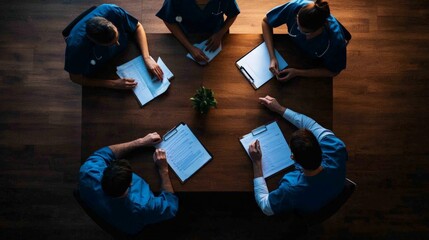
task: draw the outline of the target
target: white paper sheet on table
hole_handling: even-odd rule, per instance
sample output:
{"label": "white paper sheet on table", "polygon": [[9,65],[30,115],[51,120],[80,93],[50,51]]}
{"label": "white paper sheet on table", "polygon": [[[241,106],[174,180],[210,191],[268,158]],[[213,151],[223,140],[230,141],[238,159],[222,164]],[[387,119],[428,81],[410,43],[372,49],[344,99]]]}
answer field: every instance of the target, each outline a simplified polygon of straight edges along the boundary
{"label": "white paper sheet on table", "polygon": [[136,80],[138,82],[137,86],[132,89],[137,98],[141,107],[167,90],[170,84],[169,80],[174,77],[173,73],[167,67],[160,57],[158,58],[157,62],[164,74],[162,81],[156,78],[156,76],[151,76],[145,64],[141,55],[128,62],[117,67],[117,75],[122,78],[128,78]]}
{"label": "white paper sheet on table", "polygon": [[[206,40],[200,43],[194,44],[194,46],[202,50],[207,57],[209,58],[208,62],[212,61],[214,58],[215,57],[219,54],[222,49],[222,45],[219,46],[215,51],[211,52],[207,50],[205,50],[207,46],[206,47],[206,42],[209,40]],[[197,62],[189,52],[186,56],[191,59]],[[202,62],[198,62],[200,65],[204,65],[206,63]]]}

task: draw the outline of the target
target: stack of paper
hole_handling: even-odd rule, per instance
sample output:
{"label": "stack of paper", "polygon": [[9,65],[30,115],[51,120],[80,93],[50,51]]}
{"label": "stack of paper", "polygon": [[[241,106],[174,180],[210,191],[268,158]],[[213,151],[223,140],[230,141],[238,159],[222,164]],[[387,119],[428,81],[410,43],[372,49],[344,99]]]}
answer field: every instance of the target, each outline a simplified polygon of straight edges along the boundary
{"label": "stack of paper", "polygon": [[[202,50],[207,57],[209,58],[208,62],[212,61],[212,59],[218,55],[222,49],[222,48],[221,44],[215,51],[211,52],[207,50],[204,50],[207,48],[206,44],[208,40],[206,40],[200,43],[194,44],[194,46]],[[195,61],[196,61],[189,52],[186,56],[191,59]],[[205,65],[207,63],[203,62],[197,62],[201,65]]]}
{"label": "stack of paper", "polygon": [[141,55],[124,64],[117,67],[117,75],[122,78],[134,79],[138,84],[133,90],[141,106],[145,105],[147,103],[167,90],[170,84],[169,79],[173,78],[174,76],[164,63],[161,58],[158,58],[157,62],[164,74],[162,81],[156,78],[156,76],[151,76],[145,64]]}

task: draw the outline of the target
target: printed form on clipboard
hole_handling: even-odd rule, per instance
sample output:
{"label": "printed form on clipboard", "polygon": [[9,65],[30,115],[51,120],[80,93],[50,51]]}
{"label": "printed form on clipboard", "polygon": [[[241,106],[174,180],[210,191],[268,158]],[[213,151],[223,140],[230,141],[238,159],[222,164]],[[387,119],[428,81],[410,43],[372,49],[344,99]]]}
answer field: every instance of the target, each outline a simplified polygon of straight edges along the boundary
{"label": "printed form on clipboard", "polygon": [[117,67],[117,75],[122,78],[127,78],[134,79],[138,83],[136,87],[133,88],[133,91],[136,96],[139,103],[141,107],[156,97],[160,95],[166,91],[170,85],[170,81],[174,76],[172,72],[168,68],[159,56],[157,62],[164,74],[162,81],[156,78],[156,76],[151,76],[145,64],[141,55],[132,60]]}
{"label": "printed form on clipboard", "polygon": [[[264,41],[236,62],[236,66],[250,83],[255,90],[259,88],[264,84],[274,77],[274,74],[269,70],[270,66],[270,58],[268,50],[265,42]],[[288,65],[284,59],[279,53],[276,49],[274,49],[275,55],[277,59],[279,67],[279,71],[287,67]]]}
{"label": "printed form on clipboard", "polygon": [[291,154],[291,151],[276,121],[275,121],[265,125],[261,126],[251,131],[251,133],[245,135],[240,138],[240,142],[249,156],[250,157],[249,151],[249,147],[252,142],[259,140],[262,153],[262,163],[263,177],[266,178],[290,166],[295,162],[290,158]]}
{"label": "printed form on clipboard", "polygon": [[188,125],[184,123],[180,123],[164,135],[162,141],[154,147],[163,149],[166,151],[167,161],[170,166],[179,178],[182,183],[183,183],[193,175],[197,171],[212,159],[212,156],[192,132]]}

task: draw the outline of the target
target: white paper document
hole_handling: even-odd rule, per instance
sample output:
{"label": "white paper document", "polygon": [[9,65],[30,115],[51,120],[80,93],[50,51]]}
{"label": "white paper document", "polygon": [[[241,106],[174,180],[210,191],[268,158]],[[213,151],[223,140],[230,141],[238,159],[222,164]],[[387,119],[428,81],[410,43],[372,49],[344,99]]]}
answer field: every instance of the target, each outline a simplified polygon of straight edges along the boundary
{"label": "white paper document", "polygon": [[[208,40],[206,40],[200,43],[194,44],[194,46],[202,50],[207,57],[209,58],[208,62],[212,61],[214,57],[215,57],[219,54],[222,49],[222,48],[221,44],[215,51],[211,52],[207,50],[205,50],[207,46],[206,45],[206,44]],[[196,61],[190,53],[189,52],[186,56],[191,59],[195,61]],[[206,63],[202,62],[197,62],[201,65],[203,65]]]}
{"label": "white paper document", "polygon": [[156,76],[151,76],[145,64],[141,55],[128,62],[117,67],[117,75],[122,78],[128,78],[133,79],[138,82],[137,86],[132,89],[142,107],[144,105],[167,90],[170,84],[169,80],[175,76],[172,73],[167,67],[160,57],[158,58],[157,62],[164,74],[162,81],[156,78]]}
{"label": "white paper document", "polygon": [[211,155],[205,148],[192,132],[187,124],[181,123],[164,135],[162,142],[156,145],[156,148],[161,148],[166,151],[167,161],[170,166],[174,171],[182,182],[184,182],[192,176],[199,169],[212,159]]}
{"label": "white paper document", "polygon": [[[274,77],[274,74],[269,70],[270,64],[270,58],[268,50],[265,41],[258,46],[236,62],[236,65],[253,87],[257,89]],[[282,70],[288,66],[288,65],[284,59],[279,53],[278,51],[274,49],[275,55],[277,59],[279,67],[279,70]]]}
{"label": "white paper document", "polygon": [[249,156],[250,156],[248,149],[251,143],[256,140],[259,140],[262,153],[262,167],[264,179],[290,166],[294,163],[290,157],[291,151],[276,121],[271,123],[257,128],[251,131],[252,132],[241,137],[240,141]]}

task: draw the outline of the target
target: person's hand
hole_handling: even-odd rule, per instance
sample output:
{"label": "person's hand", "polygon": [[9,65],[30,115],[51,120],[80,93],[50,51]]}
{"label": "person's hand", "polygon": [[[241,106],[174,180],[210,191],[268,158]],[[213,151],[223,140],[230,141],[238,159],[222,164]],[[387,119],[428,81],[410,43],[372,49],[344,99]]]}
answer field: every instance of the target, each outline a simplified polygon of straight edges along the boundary
{"label": "person's hand", "polygon": [[204,50],[207,50],[211,52],[215,51],[220,46],[222,39],[223,35],[219,33],[215,33],[210,37],[206,43],[206,49]]}
{"label": "person's hand", "polygon": [[201,64],[207,64],[209,59],[202,50],[194,46],[193,45],[190,51],[190,52],[192,56],[195,60],[196,61]]}
{"label": "person's hand", "polygon": [[261,104],[265,106],[272,111],[277,113],[281,115],[283,114],[286,109],[286,108],[279,104],[277,100],[274,98],[268,95],[265,97],[263,97],[259,98],[260,105]]}
{"label": "person's hand", "polygon": [[251,158],[253,163],[255,164],[259,164],[261,162],[262,158],[262,154],[260,146],[259,140],[257,140],[250,144],[249,149],[249,154]]}
{"label": "person's hand", "polygon": [[131,89],[133,88],[137,85],[137,81],[133,80],[135,79],[131,79],[123,78],[125,79],[120,79],[112,80],[113,86],[112,84],[112,88],[117,89]]}
{"label": "person's hand", "polygon": [[165,150],[161,149],[156,149],[153,155],[154,162],[158,169],[161,173],[168,173],[168,164],[166,158],[166,154]]}
{"label": "person's hand", "polygon": [[153,58],[149,56],[148,58],[145,58],[145,63],[150,72],[155,75],[158,79],[162,81],[163,77],[163,72],[159,65],[155,62]]}
{"label": "person's hand", "polygon": [[277,80],[285,82],[297,76],[297,69],[293,68],[287,68],[279,72]]}
{"label": "person's hand", "polygon": [[269,68],[270,72],[271,72],[277,77],[279,73],[278,68],[278,62],[276,58],[277,57],[272,57],[274,58],[271,58],[270,62],[270,66]]}
{"label": "person's hand", "polygon": [[157,132],[153,132],[148,134],[144,137],[140,139],[140,144],[143,146],[153,146],[157,144],[162,140],[160,136]]}

